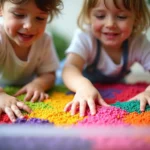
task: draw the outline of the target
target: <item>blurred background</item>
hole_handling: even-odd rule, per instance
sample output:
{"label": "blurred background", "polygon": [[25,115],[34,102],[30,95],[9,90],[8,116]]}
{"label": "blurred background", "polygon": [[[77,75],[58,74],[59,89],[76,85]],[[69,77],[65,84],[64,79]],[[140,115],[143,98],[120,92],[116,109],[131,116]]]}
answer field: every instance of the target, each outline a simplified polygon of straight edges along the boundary
{"label": "blurred background", "polygon": [[53,22],[49,24],[48,27],[50,26],[51,27],[58,32],[64,35],[67,39],[68,40],[70,41],[70,38],[72,38],[73,33],[76,27],[77,27],[76,24],[77,17],[79,12],[82,5],[83,0],[62,0],[64,5],[64,7],[61,12],[61,14],[52,21]]}
{"label": "blurred background", "polygon": [[68,47],[71,40],[73,36],[75,30],[77,26],[76,22],[80,9],[82,5],[83,0],[62,0],[64,5],[64,7],[61,12],[52,22],[47,25],[47,30],[52,32],[55,44],[59,57],[61,60],[65,57],[64,52],[67,47]]}

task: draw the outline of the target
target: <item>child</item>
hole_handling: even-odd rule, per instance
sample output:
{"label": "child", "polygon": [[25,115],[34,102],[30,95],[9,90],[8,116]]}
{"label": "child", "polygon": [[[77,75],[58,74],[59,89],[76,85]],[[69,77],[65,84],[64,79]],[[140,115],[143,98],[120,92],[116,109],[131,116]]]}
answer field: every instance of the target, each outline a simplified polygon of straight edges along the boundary
{"label": "child", "polygon": [[[70,46],[67,50],[67,57],[65,65],[63,71],[63,79],[65,84],[68,88],[76,93],[72,101],[68,103],[64,109],[66,111],[70,111],[73,116],[79,108],[80,116],[84,116],[87,104],[89,108],[92,115],[96,114],[96,102],[104,106],[108,106],[92,83],[98,82],[103,83],[109,83],[118,82],[122,80],[124,76],[128,74],[130,70],[131,65],[135,62],[139,62],[143,66],[145,70],[150,71],[150,43],[147,39],[145,34],[141,33],[149,27],[150,23],[150,17],[148,9],[144,0],[84,0],[83,6],[80,13],[78,20],[78,25],[80,29],[77,30]],[[148,86],[146,90],[133,98],[132,99],[136,99],[140,100],[140,110],[143,112],[147,103],[150,105],[150,86]]]}
{"label": "child", "polygon": [[59,65],[59,61],[57,56],[55,50],[52,39],[48,34],[44,33],[46,25],[48,20],[51,21],[55,15],[59,13],[62,5],[62,0],[51,0],[53,1],[45,0],[1,0],[0,3],[1,10],[1,14],[3,18],[3,23],[0,27],[0,86],[1,84],[0,93],[0,115],[4,111],[9,117],[13,123],[16,119],[15,117],[23,118],[20,108],[28,112],[31,112],[30,108],[22,102],[18,102],[17,98],[16,98],[5,93],[2,87],[6,85],[26,85],[18,91],[15,96],[26,93],[25,99],[23,100],[34,102],[38,100],[41,101],[48,98],[48,94],[45,93],[45,91],[52,87],[54,83],[55,79],[55,72]]}

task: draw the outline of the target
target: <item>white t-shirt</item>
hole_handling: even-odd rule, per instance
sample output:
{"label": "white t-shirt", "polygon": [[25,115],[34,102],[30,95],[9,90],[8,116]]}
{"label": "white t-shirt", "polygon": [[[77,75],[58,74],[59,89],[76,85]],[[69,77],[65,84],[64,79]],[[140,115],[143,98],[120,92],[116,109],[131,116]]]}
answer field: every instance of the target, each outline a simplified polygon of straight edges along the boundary
{"label": "white t-shirt", "polygon": [[[83,32],[82,30],[78,29],[75,32],[75,34],[69,47],[66,51],[67,55],[69,53],[73,53],[77,54],[82,57],[85,61],[86,62],[85,66],[93,63],[97,50],[97,43],[96,39],[92,34],[89,28],[87,32]],[[131,40],[129,40],[129,49],[128,60],[127,69],[129,70],[133,63],[138,62],[142,65],[145,70],[149,71],[150,69],[150,43],[147,38],[145,34],[141,34],[141,35],[136,37]],[[97,69],[101,70],[105,75],[113,75],[117,74],[121,71],[123,64],[123,58],[122,56],[120,64],[115,64],[113,61],[105,51],[102,47]]]}
{"label": "white t-shirt", "polygon": [[59,62],[51,36],[46,33],[39,39],[33,43],[33,44],[28,55],[27,61],[23,61],[21,60],[17,57],[11,44],[7,37],[2,25],[0,25],[0,84],[1,86],[8,85],[21,85],[26,83],[32,80],[34,76],[44,73],[56,71],[56,70],[59,66]]}

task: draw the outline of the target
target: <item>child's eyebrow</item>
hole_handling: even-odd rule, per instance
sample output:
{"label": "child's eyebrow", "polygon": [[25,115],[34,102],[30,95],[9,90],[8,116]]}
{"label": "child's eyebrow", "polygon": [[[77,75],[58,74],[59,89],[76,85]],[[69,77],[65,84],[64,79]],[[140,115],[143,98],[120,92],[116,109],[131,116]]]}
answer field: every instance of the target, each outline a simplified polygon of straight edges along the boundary
{"label": "child's eyebrow", "polygon": [[93,9],[93,11],[91,12],[97,13],[97,12],[101,13],[107,11],[103,9]]}

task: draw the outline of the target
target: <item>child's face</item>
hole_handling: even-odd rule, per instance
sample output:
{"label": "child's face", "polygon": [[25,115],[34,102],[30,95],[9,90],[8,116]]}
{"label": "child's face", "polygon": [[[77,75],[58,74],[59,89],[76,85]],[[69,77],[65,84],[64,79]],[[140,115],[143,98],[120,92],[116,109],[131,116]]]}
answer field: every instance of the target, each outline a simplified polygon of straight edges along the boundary
{"label": "child's face", "polygon": [[6,33],[9,38],[11,43],[12,43],[13,47],[28,48],[32,45],[34,41],[35,41],[40,37],[41,37],[45,29],[47,21],[48,15],[48,14],[44,12],[37,8],[36,4],[35,4],[34,0],[30,0],[25,4],[19,5],[11,3],[12,2],[6,1],[4,4],[2,8],[2,13],[4,21],[4,26]]}
{"label": "child's face", "polygon": [[99,39],[104,47],[116,48],[120,49],[123,42],[124,41],[129,38],[132,33],[135,22],[135,17],[133,13],[134,12],[129,11],[124,8],[122,4],[122,0],[119,1],[119,7],[121,7],[122,8],[118,9],[114,6],[113,0],[106,0],[106,5],[105,7],[104,0],[100,0],[96,7],[92,9],[90,18],[91,20],[91,26],[93,34]]}

